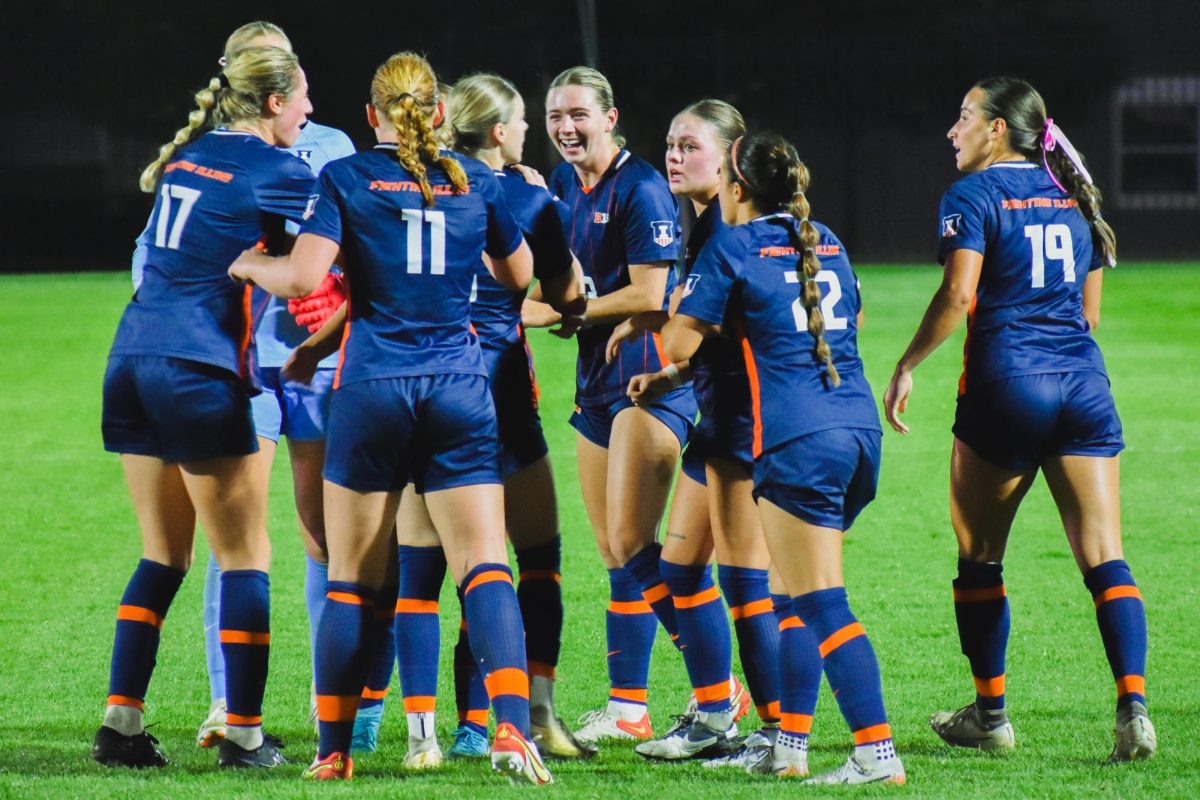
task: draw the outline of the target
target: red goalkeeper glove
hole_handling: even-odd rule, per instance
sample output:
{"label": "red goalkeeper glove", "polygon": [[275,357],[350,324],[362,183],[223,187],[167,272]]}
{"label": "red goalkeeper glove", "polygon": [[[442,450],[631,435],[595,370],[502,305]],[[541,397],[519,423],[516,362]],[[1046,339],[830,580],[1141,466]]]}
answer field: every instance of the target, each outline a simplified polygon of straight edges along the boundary
{"label": "red goalkeeper glove", "polygon": [[298,325],[305,327],[311,333],[318,331],[333,314],[346,300],[344,281],[340,274],[336,275],[330,272],[314,292],[300,298],[288,299],[288,310],[295,319]]}

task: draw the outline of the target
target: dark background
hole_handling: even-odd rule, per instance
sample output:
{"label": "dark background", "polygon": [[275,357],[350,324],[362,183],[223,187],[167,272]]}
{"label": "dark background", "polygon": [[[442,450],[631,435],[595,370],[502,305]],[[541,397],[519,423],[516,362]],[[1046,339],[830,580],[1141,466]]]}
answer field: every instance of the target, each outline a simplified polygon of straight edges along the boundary
{"label": "dark background", "polygon": [[[526,162],[548,172],[558,161],[543,132],[541,103],[547,83],[563,68],[586,61],[582,19],[593,4],[598,65],[613,83],[622,126],[634,152],[660,165],[664,135],[673,113],[695,99],[713,95],[738,105],[752,128],[773,127],[791,138],[813,171],[813,215],[833,227],[859,261],[930,261],[937,236],[937,199],[957,175],[945,131],[954,122],[962,95],[976,79],[1005,72],[1029,79],[1044,95],[1051,114],[1087,156],[1099,185],[1108,192],[1117,168],[1114,99],[1123,82],[1147,76],[1200,76],[1200,10],[1195,2],[1086,2],[1082,0],[963,0],[959,2],[662,2],[622,0],[486,3],[446,2],[345,2],[311,4],[208,0],[184,4],[53,0],[5,9],[0,41],[0,271],[123,269],[153,201],[135,186],[140,169],[187,119],[193,91],[215,74],[223,41],[232,28],[255,19],[269,19],[287,30],[308,74],[317,121],[346,130],[361,148],[374,142],[362,111],[373,69],[391,53],[409,48],[426,53],[443,81],[479,70],[496,71],[517,83],[530,107]],[[1200,210],[1146,210],[1113,201],[1112,193],[1104,211],[1118,232],[1123,258],[1200,258]],[[1161,178],[1188,188],[1195,178],[1171,166]],[[1183,116],[1178,133],[1196,140],[1196,119]]]}

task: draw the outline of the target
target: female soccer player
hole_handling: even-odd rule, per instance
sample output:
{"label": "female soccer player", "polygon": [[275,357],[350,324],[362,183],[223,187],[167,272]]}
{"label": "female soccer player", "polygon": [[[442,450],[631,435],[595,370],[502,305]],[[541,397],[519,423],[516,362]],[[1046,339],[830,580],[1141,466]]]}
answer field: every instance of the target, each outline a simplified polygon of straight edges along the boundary
{"label": "female soccer player", "polygon": [[[321,502],[321,469],[324,458],[324,432],[335,361],[332,356],[325,360],[309,384],[281,380],[279,372],[291,350],[309,336],[307,329],[320,324],[341,302],[340,280],[332,276],[311,296],[293,302],[299,321],[289,312],[289,302],[259,291],[251,298],[257,360],[264,391],[250,399],[258,439],[262,481],[268,481],[278,438],[287,435],[297,513],[306,556],[305,595],[309,618],[310,637],[313,642],[325,593],[327,558],[324,552],[324,527]],[[210,551],[204,585],[204,632],[211,705],[196,739],[200,747],[214,746],[225,736],[226,724],[225,669],[219,638],[220,567]],[[308,121],[287,151],[305,161],[313,172],[318,174],[326,162],[354,153],[354,147],[344,132]],[[273,23],[258,20],[237,28],[225,42],[222,66],[244,48],[270,46],[292,51],[292,45],[285,32]],[[355,721],[365,744],[378,726],[382,700],[370,699]],[[149,226],[139,239],[133,267],[135,288],[140,285],[145,258],[152,232]]]}
{"label": "female soccer player", "polygon": [[[686,441],[696,406],[689,387],[680,386],[644,408],[635,407],[624,391],[634,374],[655,372],[665,366],[655,335],[644,333],[622,345],[614,363],[606,363],[605,349],[614,325],[636,313],[662,309],[673,286],[672,263],[678,255],[676,231],[677,206],[662,176],[649,164],[623,149],[611,85],[601,73],[587,67],[572,67],[553,79],[546,100],[546,131],[565,162],[552,173],[549,189],[569,206],[572,223],[568,241],[582,264],[585,288],[590,299],[586,316],[565,318],[566,332],[578,328],[576,409],[570,421],[577,431],[577,455],[583,500],[610,580],[611,601],[608,612],[608,661],[611,690],[607,708],[590,713],[575,737],[587,743],[605,738],[644,739],[653,736],[646,705],[650,653],[656,631],[654,614],[658,614],[673,638],[677,637],[673,609],[659,570],[661,546],[655,540],[681,447]],[[530,318],[538,325],[554,324],[560,317],[530,301]]]}
{"label": "female soccer player", "polygon": [[[258,477],[257,445],[247,383],[256,380],[248,349],[253,343],[245,293],[223,274],[234,257],[285,218],[300,220],[314,183],[309,168],[278,148],[293,145],[311,109],[305,77],[294,54],[273,46],[241,50],[195,97],[198,108],[142,174],[141,188],[157,195],[142,282],[119,324],[105,376],[103,426],[106,450],[119,452],[142,532],[144,556],[129,583],[119,609],[107,711],[93,744],[92,757],[105,764],[160,767],[167,760],[143,726],[143,706],[163,620],[191,560],[195,521],[199,518],[222,570],[220,636],[226,666],[227,730],[217,758],[221,766],[274,766],[284,761],[275,741],[262,735],[261,711],[269,648],[268,540],[265,524],[266,486]],[[221,127],[199,137],[200,129],[211,123]]]}
{"label": "female soccer player", "polygon": [[968,657],[976,688],[976,701],[955,712],[938,712],[930,720],[935,731],[951,745],[1010,751],[1016,742],[1005,709],[1005,658],[1010,619],[1001,565],[1016,510],[1041,469],[1057,505],[1073,555],[1094,600],[1101,635],[1118,690],[1113,761],[1148,758],[1156,751],[1156,734],[1147,714],[1144,682],[1147,634],[1143,603],[1122,551],[1119,511],[1119,453],[1125,444],[1101,354],[1089,331],[1099,323],[1103,265],[1116,265],[1115,236],[1100,214],[1100,195],[1078,153],[1047,114],[1042,97],[1027,82],[1007,77],[981,81],[964,96],[958,120],[948,133],[960,171],[969,172],[942,197],[939,260],[946,267],[943,280],[888,386],[884,403],[889,423],[903,434],[909,429],[900,419],[912,389],[912,371],[968,317],[968,336],[955,420],[951,470],[951,519],[959,545],[958,578],[953,582],[955,611],[963,653]]}
{"label": "female soccer player", "polygon": [[856,333],[859,299],[854,275],[840,242],[827,228],[810,220],[807,199],[808,171],[790,144],[776,134],[756,134],[735,141],[725,162],[720,197],[722,216],[731,229],[715,232],[697,261],[677,313],[662,331],[667,357],[677,362],[692,358],[704,338],[732,324],[741,340],[753,401],[754,490],[770,555],[791,596],[795,624],[809,628],[818,647],[784,649],[781,731],[774,747],[772,770],[784,775],[807,775],[807,738],[823,669],[854,737],[856,748],[844,767],[812,780],[822,783],[904,782],[906,776],[894,749],[882,698],[878,664],[867,637],[848,606],[841,567],[843,534],[876,492],[881,432],[874,400],[857,354]]}
{"label": "female soccer player", "polygon": [[334,162],[323,171],[310,215],[291,255],[277,260],[249,250],[229,273],[281,296],[303,295],[317,286],[340,254],[350,288],[348,319],[331,406],[325,476],[325,503],[330,582],[318,632],[316,683],[320,737],[317,759],[304,774],[313,780],[349,779],[353,770],[347,751],[367,667],[372,607],[387,570],[389,546],[402,488],[411,481],[421,494],[441,538],[450,570],[463,592],[473,651],[478,655],[499,723],[492,749],[493,768],[534,784],[552,781],[529,737],[528,679],[519,606],[505,559],[503,502],[495,412],[478,343],[469,331],[469,295],[478,262],[486,251],[496,279],[514,291],[528,284],[532,257],[490,171],[477,161],[439,152],[433,131],[444,113],[432,67],[415,53],[399,53],[384,62],[373,78],[367,116],[381,143],[373,150]]}

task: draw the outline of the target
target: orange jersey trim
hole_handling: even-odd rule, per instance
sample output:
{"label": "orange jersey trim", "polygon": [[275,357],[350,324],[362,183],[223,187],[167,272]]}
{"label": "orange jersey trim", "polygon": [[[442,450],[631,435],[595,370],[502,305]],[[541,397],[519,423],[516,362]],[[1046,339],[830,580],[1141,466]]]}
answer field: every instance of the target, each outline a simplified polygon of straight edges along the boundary
{"label": "orange jersey trim", "polygon": [[971,341],[972,328],[974,324],[977,301],[977,294],[971,301],[967,316],[967,330],[964,342],[963,357],[963,370],[960,376],[958,394],[960,397],[966,393],[967,369],[968,354]]}
{"label": "orange jersey trim", "polygon": [[340,379],[344,365],[346,344],[350,335],[351,325],[351,311],[349,289],[347,283],[345,304],[346,308],[346,319],[341,340],[339,344],[337,361],[332,388],[336,390],[340,387]]}
{"label": "orange jersey trim", "polygon": [[747,338],[743,334],[741,341],[746,368],[752,404],[752,411],[754,420],[753,435],[753,455],[757,458],[762,452],[763,427],[761,403],[761,388],[755,358]]}

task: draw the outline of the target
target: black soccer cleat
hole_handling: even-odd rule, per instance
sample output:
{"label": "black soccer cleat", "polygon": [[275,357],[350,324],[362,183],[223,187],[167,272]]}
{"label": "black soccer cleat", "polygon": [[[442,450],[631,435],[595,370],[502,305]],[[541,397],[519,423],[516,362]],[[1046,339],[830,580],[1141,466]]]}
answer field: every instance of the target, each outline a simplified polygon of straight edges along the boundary
{"label": "black soccer cleat", "polygon": [[281,751],[284,747],[282,740],[270,734],[263,734],[263,743],[257,749],[247,750],[226,738],[221,741],[218,750],[218,766],[224,768],[271,768],[289,763]]}
{"label": "black soccer cleat", "polygon": [[134,768],[161,767],[168,765],[170,761],[158,746],[158,740],[146,731],[130,736],[123,735],[114,729],[101,725],[94,738],[90,757],[101,764],[111,767],[121,766]]}

